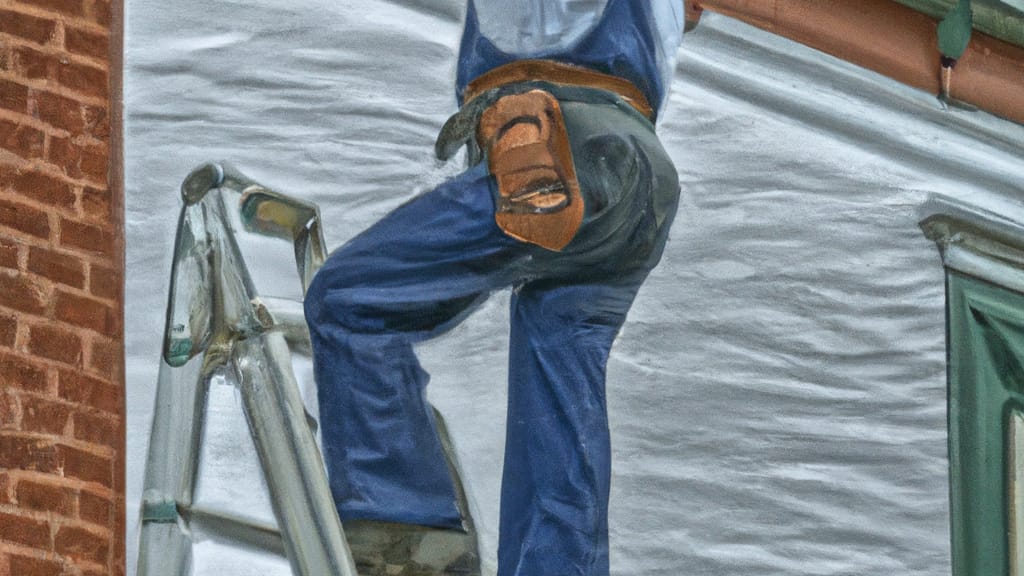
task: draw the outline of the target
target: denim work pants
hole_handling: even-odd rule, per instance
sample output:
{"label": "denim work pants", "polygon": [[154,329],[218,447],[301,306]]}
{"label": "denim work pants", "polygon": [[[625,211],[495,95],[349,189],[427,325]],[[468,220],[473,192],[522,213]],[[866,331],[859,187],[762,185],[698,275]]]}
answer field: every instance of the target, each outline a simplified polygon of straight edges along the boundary
{"label": "denim work pants", "polygon": [[336,251],[315,278],[306,298],[306,313],[312,336],[324,450],[331,486],[342,520],[368,519],[456,528],[462,526],[452,481],[424,395],[427,376],[416,359],[412,345],[454,326],[492,291],[512,286],[507,429],[502,487],[499,553],[499,576],[608,576],[608,504],[611,457],[605,399],[605,371],[610,349],[644,278],[659,260],[678,199],[678,178],[649,121],[625,104],[607,96],[593,97],[584,90],[570,90],[559,97],[587,212],[581,229],[565,249],[556,253],[509,237],[495,224],[495,185],[484,162],[405,204]]}

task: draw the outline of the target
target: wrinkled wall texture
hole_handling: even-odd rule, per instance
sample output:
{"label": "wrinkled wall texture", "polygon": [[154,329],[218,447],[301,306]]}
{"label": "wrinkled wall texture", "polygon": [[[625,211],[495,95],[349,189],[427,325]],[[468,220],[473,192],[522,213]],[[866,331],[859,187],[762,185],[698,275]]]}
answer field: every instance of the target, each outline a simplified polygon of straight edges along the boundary
{"label": "wrinkled wall texture", "polygon": [[120,5],[114,0],[0,0],[0,576],[123,574],[123,542],[123,277],[122,204],[118,108],[120,76]]}
{"label": "wrinkled wall texture", "polygon": [[[679,170],[685,193],[664,258],[639,295],[609,361],[608,395],[614,456],[610,522],[612,572],[618,576],[734,575],[868,575],[932,576],[950,573],[943,280],[939,254],[918,228],[919,206],[934,194],[1006,214],[1020,213],[1022,127],[981,114],[941,109],[933,94],[897,84],[865,70],[711,13],[684,43],[660,133]],[[336,248],[402,203],[461,169],[458,161],[438,168],[431,150],[438,130],[456,107],[451,86],[466,0],[250,0],[242,2],[131,0],[126,47],[126,198],[129,414],[129,556],[137,555],[138,518],[159,362],[182,178],[200,162],[223,159],[272,188],[320,205],[328,248]],[[472,500],[488,574],[494,575],[505,423],[509,295],[502,291],[451,332],[417,349],[433,378],[427,392],[447,419]],[[270,526],[274,521],[236,388],[222,381],[211,385],[206,437],[193,505],[211,513],[240,512]],[[288,576],[288,562],[271,550],[239,546],[194,526],[196,574]],[[249,268],[278,281],[265,295],[298,294],[293,252],[280,240]],[[312,368],[297,364],[297,377],[310,383]]]}

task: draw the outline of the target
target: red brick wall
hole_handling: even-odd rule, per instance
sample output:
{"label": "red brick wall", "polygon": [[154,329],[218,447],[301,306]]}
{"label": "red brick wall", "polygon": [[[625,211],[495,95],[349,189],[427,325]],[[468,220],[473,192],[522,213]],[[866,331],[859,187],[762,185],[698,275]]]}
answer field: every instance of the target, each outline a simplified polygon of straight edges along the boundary
{"label": "red brick wall", "polygon": [[123,239],[119,103],[121,58],[121,7],[118,0],[0,0],[0,576],[71,575],[118,575],[124,573],[124,404],[122,304],[123,300]]}

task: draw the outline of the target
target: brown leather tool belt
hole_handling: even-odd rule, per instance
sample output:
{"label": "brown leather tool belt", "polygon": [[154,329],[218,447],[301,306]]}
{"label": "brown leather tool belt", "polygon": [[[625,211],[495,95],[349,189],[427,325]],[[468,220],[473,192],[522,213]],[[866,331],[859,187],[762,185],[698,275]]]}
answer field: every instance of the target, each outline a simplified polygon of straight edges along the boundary
{"label": "brown leather tool belt", "polygon": [[557,85],[587,87],[613,92],[650,120],[654,118],[654,110],[640,89],[627,80],[578,66],[547,60],[519,60],[491,70],[477,77],[468,84],[464,97],[466,104],[470,103],[473,99],[489,90],[513,84],[534,81],[542,81]]}
{"label": "brown leather tool belt", "polygon": [[495,216],[498,226],[509,236],[555,251],[560,251],[573,239],[583,220],[584,206],[560,105],[552,95],[542,90],[531,90],[524,93],[505,96],[484,111],[477,128],[477,141],[485,153],[489,169],[497,185]]}
{"label": "brown leather tool belt", "polygon": [[625,102],[649,120],[653,119],[653,111],[640,89],[626,80],[576,66],[543,60],[524,60],[501,66],[478,77],[467,85],[464,105],[443,127],[434,148],[439,159],[449,159],[463,143],[469,146],[471,164],[485,159],[497,186],[495,221],[508,236],[554,251],[562,251],[576,235],[584,218],[584,202],[574,164],[568,135],[559,100],[551,92],[583,90],[596,101]]}

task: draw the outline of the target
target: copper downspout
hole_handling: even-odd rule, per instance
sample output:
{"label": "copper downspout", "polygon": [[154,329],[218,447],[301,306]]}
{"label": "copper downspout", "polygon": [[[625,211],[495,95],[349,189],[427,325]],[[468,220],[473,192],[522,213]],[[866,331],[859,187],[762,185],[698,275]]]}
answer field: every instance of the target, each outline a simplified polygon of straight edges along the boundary
{"label": "copper downspout", "polygon": [[[688,3],[687,18],[693,23],[702,8],[732,17],[934,94],[940,92],[940,68],[936,34],[937,20],[889,0],[704,0],[693,0]],[[1002,117],[1024,124],[1024,49],[975,31],[968,48],[955,67],[950,96]]]}

